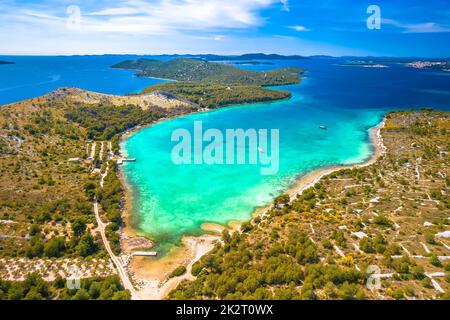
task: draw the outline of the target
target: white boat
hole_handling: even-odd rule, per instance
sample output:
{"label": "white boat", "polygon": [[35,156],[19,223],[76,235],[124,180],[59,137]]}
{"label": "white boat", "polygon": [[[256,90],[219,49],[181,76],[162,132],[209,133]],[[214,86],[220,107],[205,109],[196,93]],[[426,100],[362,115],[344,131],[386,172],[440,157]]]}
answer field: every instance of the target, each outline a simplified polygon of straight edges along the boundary
{"label": "white boat", "polygon": [[324,125],[319,126],[319,128],[325,130],[328,128]]}

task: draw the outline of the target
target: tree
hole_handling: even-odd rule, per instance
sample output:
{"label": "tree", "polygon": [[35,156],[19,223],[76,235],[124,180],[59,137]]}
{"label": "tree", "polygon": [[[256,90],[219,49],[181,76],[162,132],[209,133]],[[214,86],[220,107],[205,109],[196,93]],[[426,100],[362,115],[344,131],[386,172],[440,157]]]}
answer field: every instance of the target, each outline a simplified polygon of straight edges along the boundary
{"label": "tree", "polygon": [[92,299],[97,299],[99,296],[101,292],[101,285],[99,283],[95,282],[94,282],[90,285],[89,290],[89,295],[90,295]]}
{"label": "tree", "polygon": [[434,255],[431,255],[430,259],[430,263],[434,266],[438,267],[442,267],[443,266],[441,262],[437,256],[433,254]]}
{"label": "tree", "polygon": [[76,293],[72,298],[72,300],[89,300],[90,298],[88,293],[85,289],[81,289],[76,292]]}
{"label": "tree", "polygon": [[36,287],[34,287],[30,289],[24,298],[24,300],[44,300],[44,298],[41,293],[40,293]]}
{"label": "tree", "polygon": [[396,300],[400,300],[404,298],[404,294],[402,290],[398,289],[394,290],[392,294],[394,299]]}
{"label": "tree", "polygon": [[86,228],[86,223],[81,219],[77,219],[72,223],[71,227],[74,234],[77,238],[83,234],[85,232]]}
{"label": "tree", "polygon": [[15,282],[14,281],[11,285],[11,286],[8,291],[8,300],[20,300],[24,297],[25,291],[25,290],[21,283]]}
{"label": "tree", "polygon": [[114,300],[130,300],[131,298],[131,297],[128,291],[118,291],[117,293],[116,291],[111,299]]}
{"label": "tree", "polygon": [[88,233],[83,236],[80,240],[77,246],[77,250],[78,254],[84,257],[85,257],[89,256],[93,254],[98,250],[98,246],[97,245],[94,241],[94,239],[91,234]]}
{"label": "tree", "polygon": [[186,273],[186,267],[183,265],[182,265],[178,267],[174,270],[172,272],[169,276],[169,278],[178,277]]}
{"label": "tree", "polygon": [[436,244],[436,241],[434,235],[432,233],[428,233],[426,234],[425,235],[425,239],[427,243],[432,245]]}
{"label": "tree", "polygon": [[28,246],[25,251],[25,253],[28,258],[41,257],[44,251],[44,246],[39,236],[35,235],[30,240],[30,242]]}
{"label": "tree", "polygon": [[385,215],[381,214],[377,216],[373,219],[373,221],[374,223],[381,226],[388,227],[392,227],[393,223],[392,221],[388,219]]}
{"label": "tree", "polygon": [[54,286],[59,289],[60,289],[64,288],[66,284],[66,280],[64,279],[59,275],[58,275],[54,281]]}
{"label": "tree", "polygon": [[39,226],[40,225],[34,224],[30,227],[29,235],[30,233],[30,236],[33,236],[39,233],[40,233],[41,230]]}
{"label": "tree", "polygon": [[275,198],[274,203],[275,207],[279,208],[289,204],[290,200],[289,194],[288,196],[286,193]]}
{"label": "tree", "polygon": [[88,198],[92,200],[93,199],[96,197],[97,193],[97,184],[94,182],[87,182],[84,186],[85,191]]}
{"label": "tree", "polygon": [[347,282],[344,282],[338,290],[338,295],[339,299],[346,300],[361,300],[365,298],[364,292],[355,284],[351,284]]}
{"label": "tree", "polygon": [[44,252],[45,256],[50,257],[59,257],[63,255],[65,250],[65,242],[63,238],[59,237],[54,237],[56,238],[52,238],[45,244],[44,248]]}
{"label": "tree", "polygon": [[191,274],[194,276],[198,276],[203,269],[203,267],[200,261],[197,261],[197,262],[193,264],[191,270]]}
{"label": "tree", "polygon": [[231,239],[231,237],[228,231],[229,230],[224,229],[226,230],[223,230],[222,234],[222,238],[225,244],[226,242],[226,244],[230,243]]}
{"label": "tree", "polygon": [[373,253],[375,252],[375,248],[374,250],[372,239],[368,237],[363,237],[360,241],[359,243],[360,249],[366,253]]}

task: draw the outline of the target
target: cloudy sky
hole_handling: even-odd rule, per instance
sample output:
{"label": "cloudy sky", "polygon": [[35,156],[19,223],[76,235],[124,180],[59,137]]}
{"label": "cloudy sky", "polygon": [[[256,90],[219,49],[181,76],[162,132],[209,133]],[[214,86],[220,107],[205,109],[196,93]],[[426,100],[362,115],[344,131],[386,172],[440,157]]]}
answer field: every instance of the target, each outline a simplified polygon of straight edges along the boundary
{"label": "cloudy sky", "polygon": [[[368,0],[338,0],[332,1],[302,0],[97,0],[0,0],[0,54],[21,54],[54,55],[122,53],[145,54],[180,53],[203,53],[236,54],[248,52],[257,52],[310,55],[318,54],[339,55],[440,56],[450,56],[450,8],[447,0]],[[381,29],[368,29],[366,20],[372,15],[366,11],[370,5],[377,5],[381,11]]]}

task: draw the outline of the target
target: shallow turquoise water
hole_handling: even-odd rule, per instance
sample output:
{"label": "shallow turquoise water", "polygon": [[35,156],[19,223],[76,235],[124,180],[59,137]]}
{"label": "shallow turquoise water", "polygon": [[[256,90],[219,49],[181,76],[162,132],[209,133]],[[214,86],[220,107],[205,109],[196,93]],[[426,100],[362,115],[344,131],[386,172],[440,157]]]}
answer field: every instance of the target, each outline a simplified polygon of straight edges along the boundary
{"label": "shallow turquoise water", "polygon": [[[137,228],[157,241],[163,250],[178,242],[184,234],[201,234],[201,225],[208,222],[225,224],[231,220],[245,221],[249,219],[255,207],[266,205],[292,185],[297,177],[316,169],[333,165],[359,163],[369,158],[373,151],[369,141],[368,130],[380,122],[387,110],[417,108],[427,106],[448,110],[450,105],[448,90],[450,86],[450,77],[425,70],[416,70],[393,64],[388,69],[356,68],[341,67],[335,59],[309,59],[300,61],[278,61],[272,68],[294,65],[308,68],[307,79],[300,85],[282,87],[294,94],[289,100],[251,105],[235,106],[206,113],[188,116],[160,123],[136,133],[123,143],[122,148],[130,157],[137,158],[137,163],[129,163],[124,166],[124,173],[134,196],[134,211]],[[170,140],[172,132],[178,128],[184,128],[192,132],[195,120],[202,120],[204,129],[216,128],[222,131],[228,128],[279,129],[280,139],[280,167],[277,175],[261,176],[259,166],[243,165],[174,165],[171,160],[171,151],[175,143]],[[240,66],[258,71],[268,66]],[[326,125],[328,130],[320,130],[319,125]]]}
{"label": "shallow turquoise water", "polygon": [[[294,183],[296,177],[317,168],[338,164],[347,164],[361,162],[370,157],[372,151],[368,139],[368,129],[378,124],[383,115],[382,111],[376,110],[331,112],[327,110],[318,110],[301,101],[305,98],[298,92],[299,86],[291,86],[287,88],[295,93],[291,100],[247,106],[237,106],[208,113],[188,116],[160,123],[140,131],[124,142],[123,148],[129,156],[138,159],[136,163],[126,164],[124,171],[127,179],[133,187],[135,198],[134,209],[138,216],[138,228],[161,243],[176,243],[182,235],[201,233],[200,226],[207,222],[225,224],[231,220],[244,221],[249,219],[255,207],[269,204],[273,197],[281,193]],[[261,129],[279,129],[280,141],[280,161],[278,174],[270,176],[260,175],[260,165],[174,165],[171,160],[171,151],[174,144],[170,139],[172,132],[178,128],[186,128],[193,134],[193,124],[194,120],[201,120],[205,129],[216,128],[224,132],[226,128]],[[329,130],[322,130],[318,127],[322,124],[326,124]]]}

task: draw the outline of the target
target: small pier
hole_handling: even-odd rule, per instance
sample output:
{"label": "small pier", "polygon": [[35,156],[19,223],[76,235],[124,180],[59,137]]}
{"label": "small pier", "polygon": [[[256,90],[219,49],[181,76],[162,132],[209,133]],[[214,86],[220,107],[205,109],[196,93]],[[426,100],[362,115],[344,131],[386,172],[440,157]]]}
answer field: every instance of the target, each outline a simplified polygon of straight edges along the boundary
{"label": "small pier", "polygon": [[117,164],[121,165],[122,164],[126,162],[136,162],[136,159],[134,158],[120,158],[117,160]]}
{"label": "small pier", "polygon": [[148,256],[153,257],[157,256],[157,252],[155,251],[135,251],[131,253],[133,257],[134,256]]}

